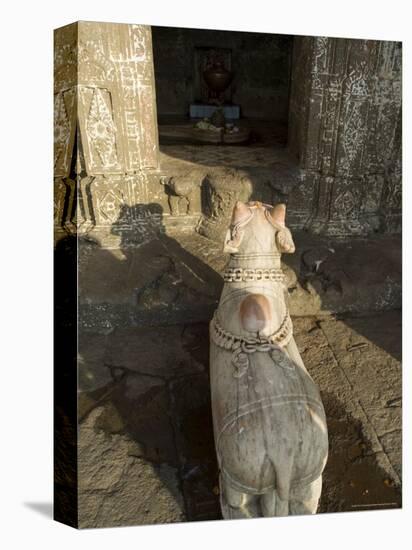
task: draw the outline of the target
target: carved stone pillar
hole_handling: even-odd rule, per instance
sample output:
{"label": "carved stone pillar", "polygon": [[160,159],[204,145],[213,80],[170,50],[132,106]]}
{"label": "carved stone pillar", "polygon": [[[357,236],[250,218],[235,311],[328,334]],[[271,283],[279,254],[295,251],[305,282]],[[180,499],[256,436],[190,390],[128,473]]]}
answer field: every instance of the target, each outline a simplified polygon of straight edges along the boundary
{"label": "carved stone pillar", "polygon": [[128,225],[124,223],[123,215],[126,207],[132,212],[135,205],[150,202],[150,182],[159,178],[159,155],[151,33],[149,26],[90,22],[78,22],[55,31],[55,206],[56,233],[90,233],[103,240],[110,236],[113,223],[132,229],[134,218]]}
{"label": "carved stone pillar", "polygon": [[306,224],[310,230],[340,236],[367,233],[374,230],[396,230],[396,223],[391,220],[401,216],[399,202],[394,199],[390,212],[384,206],[384,198],[391,188],[400,189],[400,137],[398,130],[401,118],[401,44],[394,42],[317,37],[295,37],[290,110],[289,146],[304,172],[304,182],[312,191],[313,200]]}

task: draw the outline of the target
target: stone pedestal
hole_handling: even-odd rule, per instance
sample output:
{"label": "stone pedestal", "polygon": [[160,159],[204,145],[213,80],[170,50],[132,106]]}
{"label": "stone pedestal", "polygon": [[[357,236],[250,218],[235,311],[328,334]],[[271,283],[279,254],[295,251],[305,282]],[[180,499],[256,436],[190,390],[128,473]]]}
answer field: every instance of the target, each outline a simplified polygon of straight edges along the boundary
{"label": "stone pedestal", "polygon": [[189,110],[190,118],[210,118],[213,114],[218,108],[222,108],[226,119],[233,120],[240,118],[240,105],[224,105],[221,107],[213,105],[205,104],[191,104]]}

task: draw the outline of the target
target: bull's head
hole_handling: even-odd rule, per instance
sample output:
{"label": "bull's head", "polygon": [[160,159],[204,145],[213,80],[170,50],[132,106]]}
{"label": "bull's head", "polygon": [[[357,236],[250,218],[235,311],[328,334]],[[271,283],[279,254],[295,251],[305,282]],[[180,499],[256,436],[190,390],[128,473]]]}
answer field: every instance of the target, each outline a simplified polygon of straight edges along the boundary
{"label": "bull's head", "polygon": [[247,225],[254,215],[256,211],[259,211],[262,225],[262,232],[269,230],[267,223],[271,225],[271,231],[276,231],[276,244],[279,252],[290,253],[294,252],[295,248],[291,234],[289,230],[285,225],[286,205],[282,203],[273,207],[259,202],[253,202],[245,203],[237,201],[233,210],[230,226],[226,234],[224,245],[224,252],[231,253],[237,253],[245,232]]}

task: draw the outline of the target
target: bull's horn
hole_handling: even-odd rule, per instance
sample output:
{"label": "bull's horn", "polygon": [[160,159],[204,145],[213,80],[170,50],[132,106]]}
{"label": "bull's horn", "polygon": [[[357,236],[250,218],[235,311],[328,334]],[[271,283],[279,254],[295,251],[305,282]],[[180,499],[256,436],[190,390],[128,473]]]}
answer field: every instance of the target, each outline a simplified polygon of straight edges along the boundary
{"label": "bull's horn", "polygon": [[285,225],[286,205],[282,203],[279,204],[278,204],[271,210],[270,214],[274,222],[278,224],[283,226]]}
{"label": "bull's horn", "polygon": [[241,201],[237,201],[233,209],[232,217],[231,221],[231,225],[235,225],[236,224],[250,214],[250,211],[247,205]]}

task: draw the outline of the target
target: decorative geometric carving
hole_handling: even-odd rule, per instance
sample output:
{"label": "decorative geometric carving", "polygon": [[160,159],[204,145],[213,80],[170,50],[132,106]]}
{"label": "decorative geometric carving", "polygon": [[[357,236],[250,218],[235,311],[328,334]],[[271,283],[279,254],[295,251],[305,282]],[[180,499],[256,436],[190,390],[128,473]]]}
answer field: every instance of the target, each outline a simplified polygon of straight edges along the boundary
{"label": "decorative geometric carving", "polygon": [[99,211],[102,216],[110,223],[116,222],[122,203],[121,199],[117,196],[110,190],[101,198],[99,206],[100,206]]}
{"label": "decorative geometric carving", "polygon": [[148,204],[152,195],[158,194],[159,181],[150,182],[149,173],[159,168],[157,123],[151,33],[150,26],[104,23],[80,22],[57,30],[55,36],[55,224],[71,234],[92,232],[100,237],[118,231],[127,231],[132,235],[142,230],[146,234],[150,222],[133,208],[139,203]]}
{"label": "decorative geometric carving", "polygon": [[[100,43],[93,42],[90,35],[89,40],[85,41],[81,39],[79,40],[78,49],[78,62],[80,70],[79,73],[79,84],[88,84],[102,82],[113,82],[116,76],[114,63],[105,55]],[[82,23],[80,28],[84,27]]]}
{"label": "decorative geometric carving", "polygon": [[[399,156],[395,136],[401,116],[401,51],[398,43],[367,40],[354,40],[318,37],[310,38],[296,37],[295,42],[295,54],[292,79],[289,145],[305,170],[309,179],[316,182],[315,202],[309,222],[309,228],[326,233],[331,228],[335,234],[359,233],[366,228],[376,228],[380,207],[379,193],[383,192],[382,177],[387,181],[387,197],[400,206],[400,191],[396,191],[397,185],[390,183],[394,156]],[[367,188],[368,182],[373,182],[372,190]]]}
{"label": "decorative geometric carving", "polygon": [[54,183],[54,199],[53,203],[54,209],[54,227],[62,227],[64,222],[64,218],[67,209],[66,205],[67,187],[64,182],[62,178],[55,178]]}
{"label": "decorative geometric carving", "polygon": [[354,217],[354,211],[357,205],[357,202],[354,195],[350,190],[346,190],[336,197],[334,204],[334,209],[340,213],[340,217]]}
{"label": "decorative geometric carving", "polygon": [[79,122],[87,173],[95,175],[125,173],[149,169],[158,169],[158,139],[151,37],[151,30],[149,26],[102,23],[79,22]]}
{"label": "decorative geometric carving", "polygon": [[77,85],[78,81],[78,23],[54,30],[54,94],[71,88]]}
{"label": "decorative geometric carving", "polygon": [[312,39],[313,41],[313,56],[312,73],[327,73],[328,55],[328,50],[330,46],[331,39],[327,37],[316,37]]}
{"label": "decorative geometric carving", "polygon": [[151,32],[150,27],[143,25],[129,25],[129,33],[131,44],[131,58],[134,62],[138,62],[140,67],[146,62],[151,61]]}
{"label": "decorative geometric carving", "polygon": [[341,169],[345,172],[353,172],[354,166],[359,167],[359,161],[355,166],[355,161],[361,156],[367,130],[365,122],[363,104],[356,101],[347,101],[344,106],[342,120],[340,142],[343,149],[343,153],[340,158]]}
{"label": "decorative geometric carving", "polygon": [[129,192],[128,186],[119,178],[112,176],[110,177],[100,177],[96,178],[92,193],[92,202],[97,226],[111,225],[119,219],[119,212],[124,204],[133,204]]}
{"label": "decorative geometric carving", "polygon": [[66,177],[69,175],[74,144],[76,125],[76,97],[75,88],[56,93],[54,97],[54,173],[55,177]]}
{"label": "decorative geometric carving", "polygon": [[[139,100],[140,106],[140,112],[142,120],[140,128],[141,132],[140,139],[140,145],[142,154],[141,163],[141,169],[158,169],[158,144],[157,123],[153,129],[153,121],[156,121],[156,106],[153,99],[153,86],[142,86],[140,92]],[[147,134],[141,130],[144,128],[149,130]]]}
{"label": "decorative geometric carving", "polygon": [[76,223],[77,233],[81,235],[87,234],[92,230],[95,225],[95,216],[92,202],[91,187],[95,177],[93,176],[87,176],[85,177],[77,177],[77,192],[76,215]]}
{"label": "decorative geometric carving", "polygon": [[76,180],[69,177],[63,180],[67,188],[66,202],[66,206],[63,224],[63,227],[68,234],[75,235],[77,232],[76,211],[77,203],[76,197],[77,193],[76,186]]}
{"label": "decorative geometric carving", "polygon": [[111,95],[109,91],[95,88],[92,96],[88,117],[86,123],[86,130],[91,144],[90,146],[92,161],[96,164],[101,163],[104,167],[109,169],[113,168],[117,169],[119,167],[116,146],[116,131],[113,120],[112,113]]}
{"label": "decorative geometric carving", "polygon": [[402,208],[402,190],[401,183],[400,179],[395,176],[391,176],[393,177],[388,178],[383,199],[384,205],[389,208],[397,210]]}
{"label": "decorative geometric carving", "polygon": [[112,94],[108,89],[103,88],[79,86],[79,129],[83,147],[85,163],[86,163],[85,169],[88,174],[117,173],[122,171],[122,167],[119,161],[119,146],[117,136],[117,131],[114,119]]}

